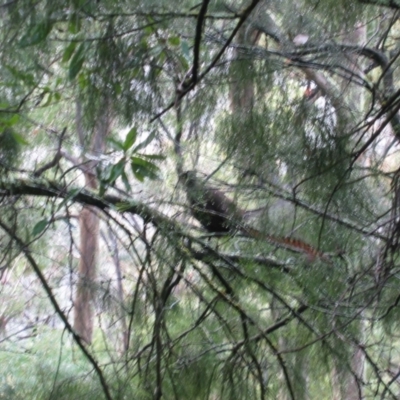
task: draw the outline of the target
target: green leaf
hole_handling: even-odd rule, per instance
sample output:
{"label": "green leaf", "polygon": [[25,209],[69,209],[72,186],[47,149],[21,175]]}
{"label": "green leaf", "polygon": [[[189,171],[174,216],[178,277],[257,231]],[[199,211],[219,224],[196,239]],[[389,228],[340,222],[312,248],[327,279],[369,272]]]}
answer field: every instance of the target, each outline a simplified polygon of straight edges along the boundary
{"label": "green leaf", "polygon": [[62,62],[66,62],[69,61],[76,48],[77,44],[77,42],[71,42],[66,48],[64,51],[62,59]]}
{"label": "green leaf", "polygon": [[104,196],[106,190],[106,186],[103,181],[100,181],[99,190],[99,196],[102,197]]}
{"label": "green leaf", "polygon": [[111,138],[107,138],[107,140],[110,144],[115,150],[120,150],[124,151],[124,143],[114,138],[110,137]]}
{"label": "green leaf", "polygon": [[106,179],[106,183],[111,184],[113,184],[123,172],[125,167],[125,158],[123,158],[116,163],[116,164],[111,167],[110,173],[108,179]]}
{"label": "green leaf", "polygon": [[137,151],[146,147],[151,143],[156,136],[156,131],[152,131],[149,136],[133,150],[133,153],[136,153]]}
{"label": "green leaf", "polygon": [[157,179],[158,175],[157,174],[159,170],[159,168],[154,164],[146,160],[142,159],[138,157],[131,157],[131,168],[134,175],[139,181],[143,182],[146,177],[150,179]]}
{"label": "green leaf", "polygon": [[132,168],[135,178],[141,182],[144,182],[145,176],[138,170],[136,169],[134,172],[133,168]]}
{"label": "green leaf", "polygon": [[19,43],[21,47],[26,47],[30,46],[35,45],[45,40],[49,33],[50,33],[53,26],[52,21],[46,20],[30,27],[28,31],[21,39]]}
{"label": "green leaf", "polygon": [[83,65],[85,58],[86,49],[87,47],[85,43],[82,43],[72,58],[69,65],[69,79],[72,80],[75,78],[80,71]]}
{"label": "green leaf", "polygon": [[8,121],[7,119],[7,126],[11,127],[12,126],[18,123],[20,119],[20,116],[18,114],[14,114]]}
{"label": "green leaf", "polygon": [[16,142],[19,144],[24,145],[28,145],[29,143],[23,136],[15,132],[11,132],[11,134]]}
{"label": "green leaf", "polygon": [[6,65],[7,70],[9,70],[12,75],[19,80],[20,80],[29,85],[35,85],[35,80],[32,74],[22,72],[13,67],[9,65]]}
{"label": "green leaf", "polygon": [[90,83],[88,74],[83,72],[78,76],[78,83],[81,90],[85,89],[89,84]]}
{"label": "green leaf", "polygon": [[[149,25],[147,26],[143,29],[144,34],[147,36],[149,36],[156,32],[155,28],[153,27],[155,26]],[[155,22],[154,21],[150,16],[149,19],[148,17],[149,23],[151,19],[152,20],[151,22]]]}
{"label": "green leaf", "polygon": [[53,93],[49,93],[47,96],[47,98],[45,102],[41,107],[46,107],[50,105],[52,101],[53,95]]}
{"label": "green leaf", "polygon": [[178,58],[182,66],[185,70],[188,70],[189,69],[189,65],[188,60],[187,58],[181,55],[178,55]]}
{"label": "green leaf", "polygon": [[131,128],[126,137],[123,146],[124,151],[126,151],[130,149],[135,142],[137,137],[137,131],[136,127],[132,127],[134,128]]}
{"label": "green leaf", "polygon": [[47,219],[43,219],[36,224],[32,230],[32,235],[35,236],[36,236],[43,232],[48,225],[48,221]]}
{"label": "green leaf", "polygon": [[124,212],[128,210],[133,209],[131,208],[137,206],[138,203],[132,201],[130,202],[125,202],[117,203],[115,206],[116,210],[120,212]]}
{"label": "green leaf", "polygon": [[131,159],[131,163],[135,165],[143,166],[149,169],[154,170],[159,170],[158,166],[153,163],[150,162],[141,158],[134,156],[132,156]]}
{"label": "green leaf", "polygon": [[125,171],[122,171],[121,177],[122,181],[124,184],[126,191],[129,192],[131,191],[131,186],[128,179],[126,174]]}
{"label": "green leaf", "polygon": [[70,33],[75,34],[79,32],[81,28],[81,21],[77,14],[75,13],[73,13],[69,21],[68,30]]}
{"label": "green leaf", "polygon": [[172,37],[171,36],[168,40],[168,43],[174,46],[178,46],[179,45],[181,41],[180,42],[180,37],[176,36]]}
{"label": "green leaf", "polygon": [[118,95],[122,93],[122,87],[120,83],[115,83],[113,86],[116,94]]}

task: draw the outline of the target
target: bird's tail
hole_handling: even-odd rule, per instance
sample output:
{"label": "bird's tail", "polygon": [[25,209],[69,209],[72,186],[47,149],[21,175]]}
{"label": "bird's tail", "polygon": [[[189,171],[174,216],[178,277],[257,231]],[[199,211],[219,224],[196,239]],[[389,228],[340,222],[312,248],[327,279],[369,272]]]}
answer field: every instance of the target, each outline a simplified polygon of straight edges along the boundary
{"label": "bird's tail", "polygon": [[240,231],[250,237],[257,239],[263,239],[273,244],[278,246],[289,250],[307,255],[308,259],[311,261],[318,259],[325,261],[331,264],[332,263],[328,255],[320,251],[311,245],[301,240],[288,237],[281,237],[265,234],[253,228],[249,227],[242,227]]}

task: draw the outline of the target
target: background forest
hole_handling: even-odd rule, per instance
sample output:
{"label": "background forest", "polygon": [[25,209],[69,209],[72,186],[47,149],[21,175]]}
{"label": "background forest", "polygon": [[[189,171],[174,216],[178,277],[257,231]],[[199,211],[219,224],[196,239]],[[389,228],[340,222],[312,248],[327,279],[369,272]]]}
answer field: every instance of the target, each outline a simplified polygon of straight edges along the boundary
{"label": "background forest", "polygon": [[0,399],[400,399],[400,142],[400,1],[396,0],[178,0],[63,0],[3,0],[0,9]]}

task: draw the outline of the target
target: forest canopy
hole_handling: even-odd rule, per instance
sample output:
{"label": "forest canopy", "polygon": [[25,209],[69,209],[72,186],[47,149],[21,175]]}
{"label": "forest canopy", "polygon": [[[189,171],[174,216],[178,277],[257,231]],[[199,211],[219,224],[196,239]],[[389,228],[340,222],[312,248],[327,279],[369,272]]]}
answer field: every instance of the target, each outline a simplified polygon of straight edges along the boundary
{"label": "forest canopy", "polygon": [[73,399],[398,399],[400,395],[400,341],[398,334],[400,311],[400,153],[400,2],[393,0],[325,0],[163,1],[11,0],[0,3],[0,300],[0,399]]}

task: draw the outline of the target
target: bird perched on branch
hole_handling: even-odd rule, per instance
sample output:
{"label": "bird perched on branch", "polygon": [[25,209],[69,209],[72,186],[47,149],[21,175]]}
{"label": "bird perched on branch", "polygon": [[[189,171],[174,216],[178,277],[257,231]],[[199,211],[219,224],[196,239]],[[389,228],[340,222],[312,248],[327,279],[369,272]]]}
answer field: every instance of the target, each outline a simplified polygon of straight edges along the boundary
{"label": "bird perched on branch", "polygon": [[235,231],[242,220],[244,215],[244,211],[240,210],[234,202],[227,197],[219,190],[208,187],[206,184],[196,177],[195,171],[188,171],[180,175],[179,180],[185,186],[188,199],[191,205],[191,211],[193,215],[203,226],[208,231],[220,235]]}
{"label": "bird perched on branch", "polygon": [[195,171],[186,171],[179,176],[179,181],[185,186],[187,197],[190,203],[192,215],[197,219],[206,230],[218,236],[238,232],[242,233],[245,236],[257,239],[263,239],[278,246],[294,251],[307,254],[312,259],[319,258],[324,260],[330,262],[327,256],[308,244],[300,240],[284,237],[278,237],[266,234],[246,225],[244,219],[245,211],[241,209],[221,191],[217,189],[211,188],[204,182],[197,177]]}

